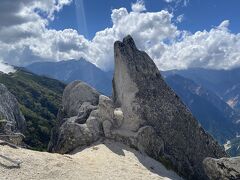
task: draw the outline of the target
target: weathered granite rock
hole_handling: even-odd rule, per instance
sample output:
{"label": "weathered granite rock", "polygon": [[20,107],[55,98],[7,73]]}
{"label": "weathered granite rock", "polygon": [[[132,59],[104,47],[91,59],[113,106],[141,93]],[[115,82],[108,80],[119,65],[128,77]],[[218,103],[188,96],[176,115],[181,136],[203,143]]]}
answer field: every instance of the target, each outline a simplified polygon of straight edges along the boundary
{"label": "weathered granite rock", "polygon": [[164,148],[164,143],[162,139],[157,134],[153,127],[149,126],[145,126],[141,128],[140,128],[138,132],[136,137],[137,147],[139,150],[145,153],[153,155],[154,157],[158,157],[159,155],[163,154]]}
{"label": "weathered granite rock", "polygon": [[103,129],[101,121],[97,117],[91,116],[90,115],[86,122],[86,124],[92,135],[92,142],[96,142],[95,141],[99,140],[100,136],[104,135],[103,134]]}
{"label": "weathered granite rock", "polygon": [[52,129],[51,139],[48,147],[48,151],[62,153],[66,153],[70,152],[76,148],[80,146],[84,146],[89,145],[94,142],[98,140],[103,133],[102,126],[98,114],[98,108],[99,94],[96,90],[84,83],[80,81],[76,81],[69,84],[65,89],[63,95],[62,109],[59,110],[58,119],[58,123],[56,127]]}
{"label": "weathered granite rock", "polygon": [[102,120],[102,122],[106,120],[111,121],[113,121],[114,113],[113,101],[108,97],[103,95],[100,95],[99,98],[99,106],[98,104],[99,110],[99,118],[103,119]]}
{"label": "weathered granite rock", "polygon": [[110,138],[112,138],[112,131],[111,133],[112,129],[112,122],[108,120],[104,120],[106,121],[103,121],[102,126],[103,126],[103,130],[105,137]]}
{"label": "weathered granite rock", "polygon": [[75,122],[81,124],[87,123],[86,122],[86,121],[89,116],[91,112],[97,109],[97,106],[93,106],[90,102],[84,102],[81,106]]}
{"label": "weathered granite rock", "polygon": [[101,137],[103,133],[101,121],[95,117],[91,116],[90,115],[86,121],[86,123],[82,124],[77,123],[77,118],[73,117],[66,119],[64,123],[59,127],[56,134],[54,134],[58,137],[52,142],[53,144],[49,147],[49,151],[61,153],[61,154],[68,153],[74,150],[75,148],[89,145],[96,141]]}
{"label": "weathered granite rock", "polygon": [[9,134],[13,133],[22,132],[23,133],[26,127],[26,124],[25,119],[20,110],[19,107],[17,100],[14,95],[10,93],[6,87],[2,84],[0,84],[0,125],[1,129],[0,133],[5,134]]}
{"label": "weathered granite rock", "polygon": [[62,104],[64,113],[69,117],[76,116],[79,112],[81,105],[85,102],[89,102],[93,105],[97,105],[98,104],[99,96],[100,95],[96,90],[85,83],[80,81],[74,81],[67,86],[64,91],[63,96]]}
{"label": "weathered granite rock", "polygon": [[207,158],[203,161],[204,167],[204,169],[209,179],[214,180],[220,179],[223,180],[233,180],[240,179],[240,157],[236,157],[232,158],[220,158],[222,159]]}
{"label": "weathered granite rock", "polygon": [[[121,107],[124,117],[122,124],[120,128],[122,132],[127,131],[129,134],[138,132],[141,127],[148,126],[152,127],[154,131],[148,129],[147,133],[142,132],[140,137],[143,137],[142,142],[149,142],[144,146],[142,148],[147,154],[160,161],[163,158],[171,163],[178,173],[190,179],[202,179],[207,178],[203,168],[202,161],[207,157],[221,158],[220,157],[228,156],[219,144],[208,134],[203,129],[187,108],[173,91],[164,81],[158,69],[150,57],[144,52],[138,50],[132,38],[128,36],[121,42],[117,41],[114,45],[115,57],[115,69],[113,83],[113,98],[115,107]],[[158,141],[154,142],[151,138],[156,136],[160,137]],[[160,145],[163,148],[156,148]],[[118,136],[122,136],[120,132]]]}
{"label": "weathered granite rock", "polygon": [[54,148],[55,152],[62,153],[62,154],[67,153],[71,151],[80,146],[90,145],[92,142],[92,135],[86,124],[79,124],[66,121],[59,129],[59,132],[57,142]]}

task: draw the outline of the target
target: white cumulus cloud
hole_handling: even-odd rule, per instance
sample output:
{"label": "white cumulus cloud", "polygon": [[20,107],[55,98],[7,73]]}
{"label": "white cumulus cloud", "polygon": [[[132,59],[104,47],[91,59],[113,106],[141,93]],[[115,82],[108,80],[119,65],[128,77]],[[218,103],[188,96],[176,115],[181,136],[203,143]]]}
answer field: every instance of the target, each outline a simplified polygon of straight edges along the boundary
{"label": "white cumulus cloud", "polygon": [[185,69],[191,67],[197,67],[217,69],[229,69],[240,66],[240,53],[239,49],[240,45],[240,34],[234,34],[229,31],[228,26],[230,21],[223,21],[220,25],[214,28],[209,31],[199,31],[193,34],[187,36],[181,41],[173,44],[167,47],[164,53],[157,61],[158,66],[163,69]]}
{"label": "white cumulus cloud", "polygon": [[177,27],[177,22],[181,22],[184,18],[183,14],[174,18],[174,15],[165,10],[157,12],[148,12],[143,1],[138,1],[132,5],[132,10],[130,11],[123,7],[118,9],[113,9],[111,14],[112,26],[98,32],[92,40],[88,40],[73,29],[56,30],[47,28],[50,20],[54,19],[54,14],[62,9],[64,5],[71,3],[71,0],[48,0],[44,1],[36,0],[21,0],[14,2],[7,0],[2,0],[0,8],[0,57],[5,63],[22,66],[39,61],[55,61],[84,58],[105,70],[111,70],[114,64],[113,49],[114,41],[120,40],[125,36],[129,34],[133,37],[137,44],[138,48],[147,52],[154,60],[160,70],[179,69],[194,67],[199,67],[219,69],[228,69],[240,66],[240,54],[239,50],[240,44],[240,34],[231,33],[228,27],[230,22],[228,20],[224,21],[217,26],[208,31],[200,31],[193,33],[186,31],[179,30]]}

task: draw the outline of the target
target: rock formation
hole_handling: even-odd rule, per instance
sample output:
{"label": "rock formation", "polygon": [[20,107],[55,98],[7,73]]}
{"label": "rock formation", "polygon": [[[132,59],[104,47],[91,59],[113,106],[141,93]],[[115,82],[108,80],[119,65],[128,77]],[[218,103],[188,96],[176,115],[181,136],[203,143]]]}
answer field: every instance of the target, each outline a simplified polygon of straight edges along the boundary
{"label": "rock formation", "polygon": [[62,107],[59,111],[58,116],[58,122],[57,126],[52,130],[52,134],[48,149],[49,151],[61,153],[67,153],[71,151],[80,146],[89,145],[93,142],[99,139],[101,133],[101,129],[100,124],[96,118],[94,117],[93,113],[97,108],[98,103],[100,94],[93,88],[84,83],[80,81],[74,81],[68,85],[65,89],[63,94]]}
{"label": "rock formation", "polygon": [[[138,50],[132,38],[128,36],[121,42],[116,42],[114,46],[115,54],[115,69],[113,82],[114,104],[122,109],[124,115],[124,119],[121,128],[131,132],[137,132],[145,126],[150,126],[156,134],[163,142],[164,147],[163,152],[159,154],[151,150],[157,148],[154,143],[149,152],[154,152],[153,154],[149,153],[148,154],[157,160],[161,156],[172,164],[180,174],[192,179],[201,179],[205,177],[202,165],[202,162],[205,157],[213,157],[217,158],[226,156],[226,153],[210,135],[206,133],[179,98],[167,85],[162,78],[158,69],[149,56],[144,52]],[[147,150],[150,146],[146,146]]]}
{"label": "rock formation", "polygon": [[99,94],[96,90],[85,83],[80,81],[74,81],[74,82],[69,84],[65,89],[63,93],[63,98],[62,102],[63,104],[63,108],[64,114],[65,112],[68,117],[76,116],[79,112],[79,110],[81,106],[84,102],[89,102],[94,105],[97,105],[98,103]]}
{"label": "rock formation", "polygon": [[202,161],[207,157],[219,158],[227,156],[225,152],[211,136],[206,133],[172,89],[168,87],[162,78],[160,73],[156,66],[149,56],[144,52],[138,50],[132,38],[128,36],[121,42],[117,41],[114,45],[115,59],[115,69],[113,81],[113,99],[100,95],[93,89],[81,82],[75,82],[66,87],[63,98],[63,108],[59,114],[59,126],[54,130],[49,150],[51,151],[63,153],[69,152],[79,146],[89,145],[103,137],[122,142],[138,150],[163,163],[176,171],[181,175],[189,179],[202,179],[207,178],[202,165]]}
{"label": "rock formation", "polygon": [[240,179],[240,157],[236,157],[234,158],[220,158],[222,159],[207,158],[203,161],[204,167],[204,169],[209,178],[209,179],[213,180],[217,179],[226,180],[231,180]]}
{"label": "rock formation", "polygon": [[26,127],[26,124],[25,119],[20,110],[19,107],[17,100],[14,95],[10,93],[6,87],[2,84],[0,84],[0,139],[13,143],[18,145],[21,144],[23,136],[21,133],[23,133]]}

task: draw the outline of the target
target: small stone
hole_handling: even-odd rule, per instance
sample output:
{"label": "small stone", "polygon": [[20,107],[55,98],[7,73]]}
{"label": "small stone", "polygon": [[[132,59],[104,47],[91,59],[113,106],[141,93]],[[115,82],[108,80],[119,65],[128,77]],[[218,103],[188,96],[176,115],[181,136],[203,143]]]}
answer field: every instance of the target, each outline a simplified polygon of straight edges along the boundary
{"label": "small stone", "polygon": [[123,112],[122,112],[121,108],[116,108],[114,111],[114,123],[115,121],[114,125],[118,127],[120,127],[122,125],[124,118]]}

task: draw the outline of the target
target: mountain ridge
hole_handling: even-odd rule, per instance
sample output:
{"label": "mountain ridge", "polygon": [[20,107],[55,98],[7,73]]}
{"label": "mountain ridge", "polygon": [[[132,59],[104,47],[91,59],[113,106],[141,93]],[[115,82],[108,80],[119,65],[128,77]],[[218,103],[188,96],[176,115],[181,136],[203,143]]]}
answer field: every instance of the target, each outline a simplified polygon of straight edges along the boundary
{"label": "mountain ridge", "polygon": [[79,59],[81,60],[73,60],[54,62],[40,62],[34,63],[25,67],[25,68],[34,73],[40,75],[42,75],[62,81],[66,83],[69,83],[75,80],[80,80],[85,82],[97,89],[101,92],[107,95],[111,95],[111,73],[110,73],[103,71],[93,64],[83,59]]}
{"label": "mountain ridge", "polygon": [[187,78],[191,79],[197,83],[214,92],[226,102],[234,109],[238,111],[240,110],[240,81],[238,77],[240,77],[240,68],[236,68],[229,70],[216,70],[212,69],[196,68],[189,68],[191,69],[181,70],[170,70],[163,73],[167,75],[172,74],[177,74]]}

